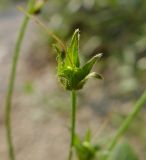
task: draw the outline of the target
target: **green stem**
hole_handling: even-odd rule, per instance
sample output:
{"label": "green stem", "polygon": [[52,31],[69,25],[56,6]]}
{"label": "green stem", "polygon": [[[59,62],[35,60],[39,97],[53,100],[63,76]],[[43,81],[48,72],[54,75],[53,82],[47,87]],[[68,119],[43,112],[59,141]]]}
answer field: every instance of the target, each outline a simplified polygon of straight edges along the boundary
{"label": "green stem", "polygon": [[75,134],[76,120],[76,108],[77,100],[76,91],[73,90],[71,93],[72,103],[72,113],[71,128],[71,138],[70,149],[69,156],[68,160],[71,160],[72,158],[72,150],[74,146]]}
{"label": "green stem", "polygon": [[108,148],[109,151],[113,150],[113,149],[116,145],[121,137],[127,130],[131,124],[132,122],[136,117],[140,111],[142,107],[143,107],[146,102],[146,90],[137,102],[134,107],[134,109],[129,115],[126,120],[125,120],[121,126],[118,130],[116,134]]}
{"label": "green stem", "polygon": [[[8,150],[9,159],[11,160],[15,160],[15,156],[13,144],[12,139],[11,121],[11,112],[12,98],[14,87],[15,80],[16,74],[17,64],[19,56],[22,43],[25,33],[29,19],[27,16],[25,16],[20,29],[16,44],[12,61],[12,63],[10,75],[8,87],[7,92],[5,106],[5,123],[7,140]],[[28,12],[32,13],[35,3],[36,0],[30,0],[28,4]]]}

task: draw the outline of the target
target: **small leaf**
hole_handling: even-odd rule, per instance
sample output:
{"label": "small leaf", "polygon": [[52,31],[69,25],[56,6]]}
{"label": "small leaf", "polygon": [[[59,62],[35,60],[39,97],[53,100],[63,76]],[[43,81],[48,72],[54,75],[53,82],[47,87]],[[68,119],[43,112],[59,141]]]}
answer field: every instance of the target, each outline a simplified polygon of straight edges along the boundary
{"label": "small leaf", "polygon": [[93,66],[97,60],[101,58],[102,54],[98,54],[93,57],[88,61],[87,62],[82,68],[83,72],[83,76],[85,76],[89,74]]}
{"label": "small leaf", "polygon": [[72,39],[69,47],[67,51],[66,60],[65,64],[73,67],[74,65],[74,67],[78,67],[80,66],[79,55],[78,56],[79,48],[79,29],[76,29],[72,37]]}

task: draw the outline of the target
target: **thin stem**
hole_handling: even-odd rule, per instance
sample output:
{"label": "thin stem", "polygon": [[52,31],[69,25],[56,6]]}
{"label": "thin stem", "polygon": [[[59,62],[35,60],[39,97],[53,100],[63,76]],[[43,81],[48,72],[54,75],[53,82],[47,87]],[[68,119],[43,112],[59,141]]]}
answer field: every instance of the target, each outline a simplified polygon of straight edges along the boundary
{"label": "thin stem", "polygon": [[132,122],[136,117],[140,111],[142,107],[143,107],[146,102],[146,90],[137,102],[134,107],[134,109],[129,115],[125,121],[123,123],[117,132],[111,143],[108,148],[109,152],[110,151],[115,147],[118,142],[120,138],[127,130],[131,124]]}
{"label": "thin stem", "polygon": [[[29,19],[27,16],[25,16],[20,29],[16,44],[12,61],[12,63],[10,75],[8,87],[7,92],[5,106],[5,118],[6,136],[7,140],[8,150],[9,159],[11,160],[15,160],[15,156],[13,144],[12,138],[11,121],[11,114],[12,98],[14,87],[15,80],[16,74],[17,64],[19,56],[22,43],[23,39],[26,29]],[[36,0],[30,0],[28,4],[28,11],[31,12],[33,10],[35,3]]]}
{"label": "thin stem", "polygon": [[75,131],[76,127],[75,129],[76,125],[76,108],[77,100],[76,91],[73,90],[71,93],[72,103],[72,112],[71,127],[71,140],[70,147],[69,156],[68,160],[71,160],[72,158],[72,150],[74,146],[75,135]]}
{"label": "thin stem", "polygon": [[52,29],[49,29],[44,23],[43,24],[39,18],[31,14],[21,7],[18,7],[18,9],[22,12],[28,17],[33,20],[33,21],[41,27],[42,30],[43,28],[43,32],[44,31],[55,40],[57,41],[55,42],[58,42],[62,48],[66,51],[66,46],[65,46],[63,41],[62,43],[62,40],[54,34],[51,30]]}
{"label": "thin stem", "polygon": [[[18,9],[26,15],[33,20],[34,20],[34,22],[38,24],[43,30],[47,32],[47,34],[53,38],[53,39],[57,41],[59,45],[63,48],[66,53],[67,51],[66,46],[64,44],[61,39],[54,34],[45,24],[41,22],[39,18],[32,15],[26,11],[24,11],[26,10],[21,7],[18,7]],[[73,67],[74,67],[73,62],[72,62],[70,57],[68,54],[68,58],[72,66]]]}

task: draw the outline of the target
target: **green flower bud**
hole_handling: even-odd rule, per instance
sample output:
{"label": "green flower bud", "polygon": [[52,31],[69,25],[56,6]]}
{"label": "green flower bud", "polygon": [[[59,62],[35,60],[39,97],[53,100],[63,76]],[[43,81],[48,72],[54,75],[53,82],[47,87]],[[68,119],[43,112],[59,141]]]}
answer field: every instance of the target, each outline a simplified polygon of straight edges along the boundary
{"label": "green flower bud", "polygon": [[33,14],[39,14],[41,11],[47,0],[37,0],[33,10]]}
{"label": "green flower bud", "polygon": [[91,70],[96,61],[101,58],[102,54],[98,54],[91,58],[84,66],[80,67],[79,52],[79,29],[76,29],[74,33],[70,44],[64,56],[60,49],[56,46],[55,46],[58,56],[57,55],[58,69],[58,78],[64,88],[68,90],[77,90],[82,89],[87,80],[91,78],[103,79],[101,75],[97,73],[94,72],[90,73]]}

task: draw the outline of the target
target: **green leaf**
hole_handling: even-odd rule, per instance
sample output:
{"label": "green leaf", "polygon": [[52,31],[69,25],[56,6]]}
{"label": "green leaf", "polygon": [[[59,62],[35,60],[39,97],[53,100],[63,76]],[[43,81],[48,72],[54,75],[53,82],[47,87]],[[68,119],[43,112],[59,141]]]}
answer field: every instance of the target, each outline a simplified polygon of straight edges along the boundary
{"label": "green leaf", "polygon": [[88,61],[87,62],[82,68],[83,72],[82,75],[83,73],[83,77],[84,77],[89,74],[93,66],[97,60],[101,58],[102,54],[98,54],[93,57]]}
{"label": "green leaf", "polygon": [[67,66],[78,67],[80,66],[79,55],[78,56],[79,48],[79,29],[76,29],[72,37],[72,38],[69,48],[68,47],[66,58],[65,63]]}
{"label": "green leaf", "polygon": [[110,155],[108,159],[109,160],[138,160],[138,158],[136,154],[130,144],[129,146],[129,143],[125,142],[123,143],[122,143],[118,145],[117,146]]}

